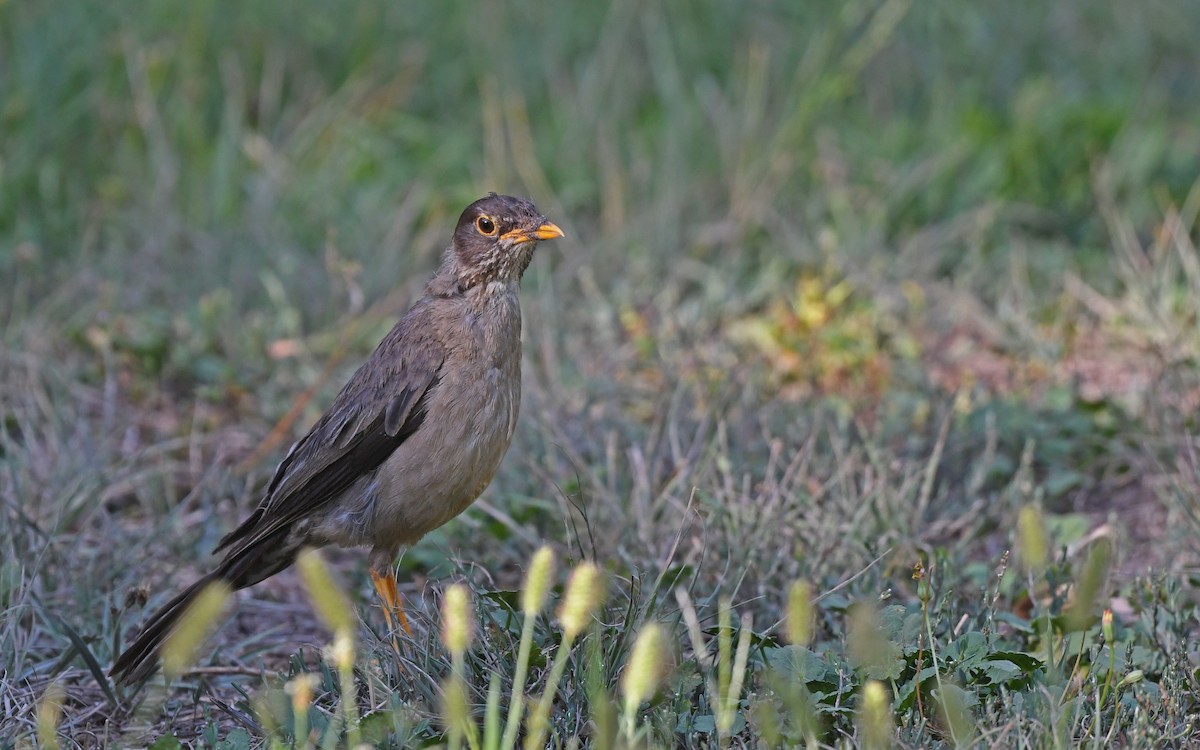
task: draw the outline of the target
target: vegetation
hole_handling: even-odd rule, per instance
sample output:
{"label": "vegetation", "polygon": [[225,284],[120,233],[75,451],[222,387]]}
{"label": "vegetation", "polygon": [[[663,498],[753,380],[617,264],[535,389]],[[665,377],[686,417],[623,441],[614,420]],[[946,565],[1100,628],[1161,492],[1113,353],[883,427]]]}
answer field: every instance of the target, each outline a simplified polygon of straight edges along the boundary
{"label": "vegetation", "polygon": [[[1177,0],[1008,4],[957,1],[500,3],[130,2],[0,0],[0,700],[0,747],[593,747],[1189,747],[1200,720],[1197,580],[1200,575],[1200,469],[1195,440],[1200,374],[1200,48],[1200,3]],[[482,501],[407,552],[399,566],[413,635],[386,632],[359,553],[332,551],[237,597],[211,592],[172,648],[168,672],[135,695],[111,684],[105,669],[148,609],[200,574],[217,539],[254,505],[277,459],[420,290],[461,207],[489,189],[530,196],[569,236],[538,256],[525,280],[525,399],[517,443]]]}

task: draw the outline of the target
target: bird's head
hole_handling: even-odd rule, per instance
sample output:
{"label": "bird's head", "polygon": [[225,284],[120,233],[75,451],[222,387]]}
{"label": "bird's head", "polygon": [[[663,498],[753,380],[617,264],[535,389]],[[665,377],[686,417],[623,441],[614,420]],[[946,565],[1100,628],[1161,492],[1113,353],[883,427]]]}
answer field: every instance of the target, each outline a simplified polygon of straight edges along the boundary
{"label": "bird's head", "polygon": [[518,282],[532,258],[533,251],[538,242],[564,236],[562,230],[543,216],[532,203],[524,199],[492,193],[468,206],[460,217],[453,236],[453,253],[457,262],[459,283],[464,289],[495,281]]}

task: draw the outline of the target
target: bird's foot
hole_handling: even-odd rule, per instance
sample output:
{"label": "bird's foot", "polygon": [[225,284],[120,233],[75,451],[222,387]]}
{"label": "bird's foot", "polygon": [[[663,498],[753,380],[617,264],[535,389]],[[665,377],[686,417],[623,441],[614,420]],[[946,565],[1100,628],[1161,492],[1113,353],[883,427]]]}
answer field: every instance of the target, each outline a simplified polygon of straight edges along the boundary
{"label": "bird's foot", "polygon": [[411,637],[412,633],[403,605],[402,598],[398,591],[394,572],[389,566],[384,573],[379,572],[372,567],[370,571],[371,580],[376,591],[381,600],[383,612],[394,647],[399,651],[399,647],[395,634],[397,622],[405,634]]}

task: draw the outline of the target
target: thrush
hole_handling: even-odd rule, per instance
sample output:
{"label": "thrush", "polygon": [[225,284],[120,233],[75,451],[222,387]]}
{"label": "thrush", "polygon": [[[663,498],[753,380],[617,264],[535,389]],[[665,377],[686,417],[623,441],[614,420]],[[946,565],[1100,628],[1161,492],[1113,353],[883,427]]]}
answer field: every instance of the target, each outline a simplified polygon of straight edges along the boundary
{"label": "thrush", "polygon": [[135,640],[115,662],[110,673],[121,683],[139,683],[155,671],[160,649],[193,599],[209,584],[220,580],[235,590],[251,586],[289,567],[303,548],[330,545],[370,548],[368,569],[387,613],[395,612],[407,629],[398,598],[393,564],[400,550],[464,511],[491,482],[513,438],[521,398],[519,284],[539,242],[564,235],[527,200],[493,193],[471,204],[461,214],[441,266],[425,287],[424,294],[384,338],[367,361],[354,373],[328,409],[280,462],[256,510],[220,541],[214,553],[224,553],[214,570],[171,599],[149,619]]}

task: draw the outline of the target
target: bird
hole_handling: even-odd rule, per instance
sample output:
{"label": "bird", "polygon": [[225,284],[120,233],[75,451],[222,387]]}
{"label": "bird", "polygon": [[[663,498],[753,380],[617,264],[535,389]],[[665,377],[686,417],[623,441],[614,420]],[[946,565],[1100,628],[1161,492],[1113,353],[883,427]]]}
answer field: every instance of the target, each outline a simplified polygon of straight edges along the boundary
{"label": "bird", "polygon": [[138,684],[154,674],[160,650],[190,605],[209,583],[222,582],[234,591],[254,585],[291,566],[302,549],[326,546],[369,547],[368,571],[392,627],[392,612],[408,630],[396,585],[394,562],[400,551],[464,511],[488,487],[512,441],[521,400],[521,313],[518,287],[539,242],[565,236],[529,200],[491,193],[464,208],[440,265],[418,299],[356,371],[307,433],[291,447],[273,474],[255,511],[220,540],[213,554],[223,554],[215,568],[156,610],[109,671],[118,684]]}

